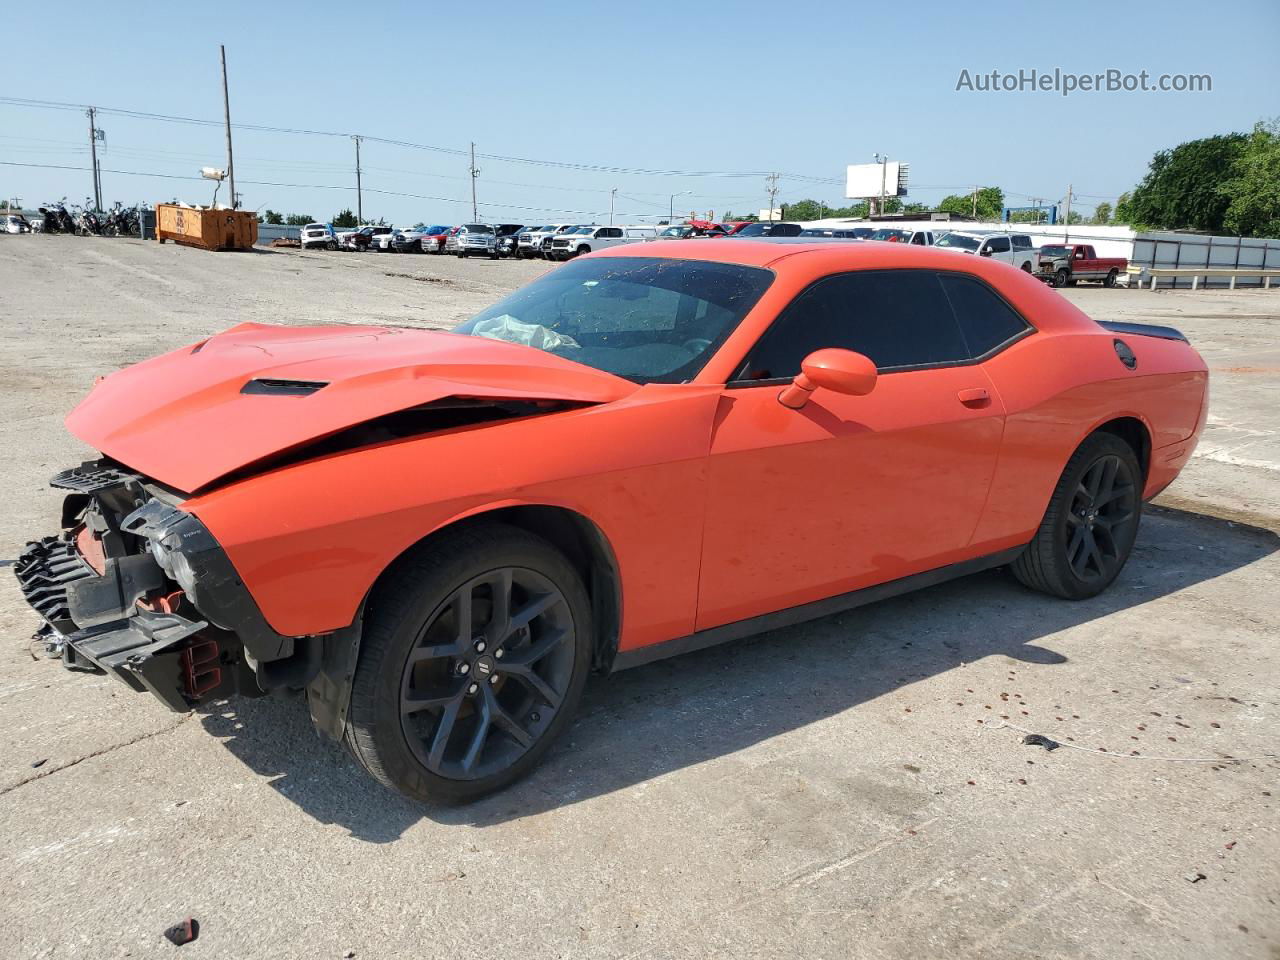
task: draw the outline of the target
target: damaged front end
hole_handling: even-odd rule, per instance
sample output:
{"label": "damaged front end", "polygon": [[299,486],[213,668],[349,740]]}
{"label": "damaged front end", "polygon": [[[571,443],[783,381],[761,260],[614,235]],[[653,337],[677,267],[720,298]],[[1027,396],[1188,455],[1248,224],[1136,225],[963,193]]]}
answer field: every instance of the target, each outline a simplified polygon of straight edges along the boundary
{"label": "damaged front end", "polygon": [[50,485],[69,491],[63,504],[62,533],[29,544],[13,565],[23,596],[44,621],[35,636],[48,656],[60,658],[67,669],[109,673],[138,692],[150,692],[175,711],[187,711],[201,701],[236,695],[257,696],[279,687],[302,687],[317,676],[321,667],[319,638],[287,638],[271,630],[222,548],[197,517],[180,509],[182,497],[106,459],[61,472]]}

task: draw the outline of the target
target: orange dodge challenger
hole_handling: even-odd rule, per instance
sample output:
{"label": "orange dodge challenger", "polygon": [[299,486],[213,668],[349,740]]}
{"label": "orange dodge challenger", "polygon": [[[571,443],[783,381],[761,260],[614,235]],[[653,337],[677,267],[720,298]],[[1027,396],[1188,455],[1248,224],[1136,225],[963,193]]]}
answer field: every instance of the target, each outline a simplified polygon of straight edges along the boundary
{"label": "orange dodge challenger", "polygon": [[1003,264],[904,244],[727,238],[691,244],[650,243],[589,255],[550,272],[448,333],[363,326],[276,327],[249,323],[105,377],[67,419],[69,429],[104,455],[52,478],[66,493],[60,533],[30,544],[14,566],[26,598],[44,620],[37,637],[68,669],[107,673],[183,712],[206,700],[288,689],[304,691],[314,721],[381,782],[423,801],[469,801],[530,771],[570,721],[590,671],[615,671],[1005,564],[1023,585],[1065,600],[1094,596],[1117,578],[1135,542],[1143,503],[1168,485],[1191,456],[1207,414],[1207,366],[1181,334],[1166,327],[1095,322],[1033,277]]}

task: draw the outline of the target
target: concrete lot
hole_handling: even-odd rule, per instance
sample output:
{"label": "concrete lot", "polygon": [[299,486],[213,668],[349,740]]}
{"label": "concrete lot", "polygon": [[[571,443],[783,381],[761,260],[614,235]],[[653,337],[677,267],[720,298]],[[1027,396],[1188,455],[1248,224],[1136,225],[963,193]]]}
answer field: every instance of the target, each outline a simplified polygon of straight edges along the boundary
{"label": "concrete lot", "polygon": [[[533,778],[485,802],[457,810],[425,810],[381,789],[311,730],[302,702],[258,699],[182,717],[101,678],[72,675],[27,653],[34,622],[10,578],[0,575],[0,949],[9,957],[170,956],[162,929],[192,913],[203,929],[182,957],[651,957],[655,958],[1280,957],[1280,761],[1227,759],[1280,753],[1280,559],[1279,292],[1156,293],[1080,288],[1065,293],[1096,318],[1166,321],[1185,330],[1213,368],[1212,420],[1191,467],[1147,514],[1133,559],[1111,592],[1075,605],[1028,593],[1000,570],[842,615],[592,682],[578,723]],[[136,241],[0,236],[0,447],[9,502],[0,516],[0,561],[56,525],[57,495],[45,486],[50,474],[91,454],[63,432],[61,418],[101,373],[245,320],[290,323],[312,320],[448,325],[547,268],[547,264],[279,251],[218,255]],[[1030,748],[1001,719],[1085,750]]]}

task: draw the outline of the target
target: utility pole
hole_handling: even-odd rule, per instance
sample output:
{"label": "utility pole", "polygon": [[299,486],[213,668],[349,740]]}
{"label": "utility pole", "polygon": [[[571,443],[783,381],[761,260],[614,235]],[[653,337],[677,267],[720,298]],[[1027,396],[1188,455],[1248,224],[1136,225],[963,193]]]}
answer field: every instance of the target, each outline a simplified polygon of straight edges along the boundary
{"label": "utility pole", "polygon": [[357,135],[352,137],[355,144],[355,150],[357,198],[357,219],[359,225],[363,225],[364,221],[362,210],[362,193],[361,178],[360,149],[361,137]]}
{"label": "utility pole", "polygon": [[614,218],[615,200],[617,192],[617,187],[611,189],[610,206],[610,225],[612,226],[614,222]]}
{"label": "utility pole", "polygon": [[772,222],[774,218],[773,214],[775,206],[776,195],[779,189],[777,184],[781,174],[775,172],[770,174],[766,177],[767,189],[770,198],[769,213],[769,221]]}
{"label": "utility pole", "polygon": [[94,107],[89,107],[87,111],[89,122],[89,132],[91,152],[91,160],[95,205],[95,210],[101,211],[102,207],[101,199],[100,178],[96,149],[97,133],[95,118],[96,111]]}
{"label": "utility pole", "polygon": [[237,195],[235,186],[231,126],[225,49],[225,45],[220,45],[220,50],[222,74],[222,82],[224,98],[224,110],[227,153],[227,171],[230,184],[231,206],[233,210],[237,208]]}
{"label": "utility pole", "polygon": [[1065,199],[1064,231],[1064,242],[1069,240],[1070,217],[1071,205],[1073,190],[1073,185],[1069,184]]}
{"label": "utility pole", "polygon": [[887,167],[888,157],[877,152],[873,156],[873,161],[881,164],[882,172],[880,194],[876,214],[882,216],[884,215],[885,211],[887,187]]}
{"label": "utility pole", "polygon": [[473,215],[473,221],[478,222],[478,214],[476,198],[476,179],[480,170],[475,165],[475,144],[471,141],[470,148],[470,165],[469,169],[471,180],[471,184]]}
{"label": "utility pole", "polygon": [[977,200],[979,187],[975,185],[972,194],[972,215],[973,219],[977,220]]}

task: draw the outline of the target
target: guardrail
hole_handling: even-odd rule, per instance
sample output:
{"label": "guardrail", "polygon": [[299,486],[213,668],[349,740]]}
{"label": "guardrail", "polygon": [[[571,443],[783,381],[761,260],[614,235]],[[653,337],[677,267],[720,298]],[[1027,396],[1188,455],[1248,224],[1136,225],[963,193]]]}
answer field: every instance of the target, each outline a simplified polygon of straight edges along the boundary
{"label": "guardrail", "polygon": [[1191,267],[1185,268],[1168,268],[1131,265],[1125,271],[1132,277],[1137,277],[1137,284],[1141,289],[1143,279],[1150,277],[1149,289],[1156,290],[1159,278],[1192,278],[1191,290],[1198,289],[1201,278],[1216,277],[1226,277],[1230,279],[1229,288],[1235,290],[1237,278],[1260,278],[1263,288],[1270,289],[1272,278],[1280,278],[1280,269]]}

